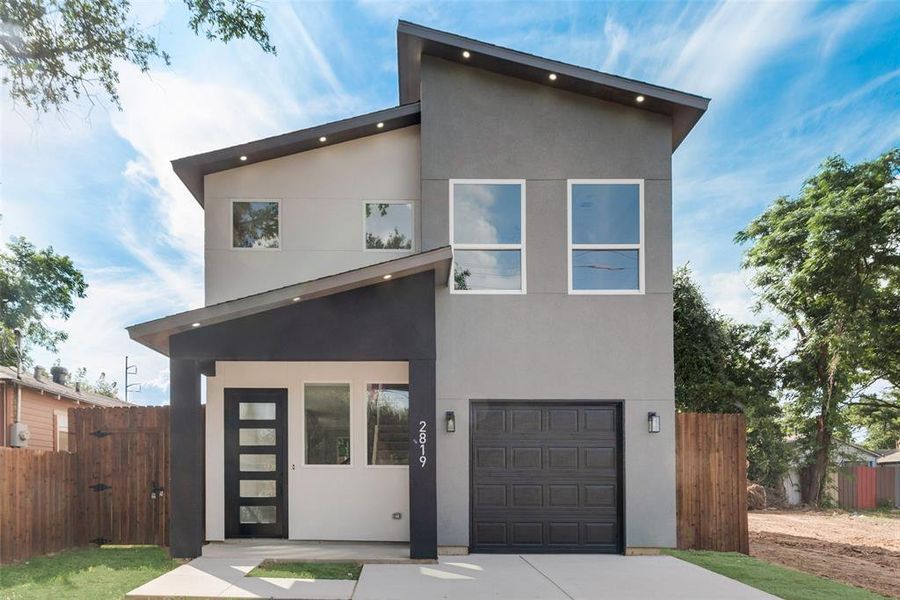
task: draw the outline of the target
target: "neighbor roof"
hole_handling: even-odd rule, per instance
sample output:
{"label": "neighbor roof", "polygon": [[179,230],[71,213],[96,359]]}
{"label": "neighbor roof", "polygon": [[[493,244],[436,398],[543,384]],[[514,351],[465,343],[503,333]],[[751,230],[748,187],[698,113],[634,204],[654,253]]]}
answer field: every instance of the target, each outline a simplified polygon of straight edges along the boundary
{"label": "neighbor roof", "polygon": [[275,289],[260,293],[180,313],[128,327],[129,336],[134,340],[165,355],[169,355],[169,336],[197,327],[211,325],[254,314],[383,282],[385,276],[395,279],[434,269],[436,283],[443,283],[447,281],[452,252],[448,245],[438,248],[332,275]]}
{"label": "neighbor roof", "polygon": [[879,465],[896,464],[900,463],[900,449],[892,451],[877,459],[877,464]]}
{"label": "neighbor roof", "polygon": [[[420,75],[421,55],[426,54],[505,75],[618,103],[631,107],[672,116],[673,121],[672,138],[672,151],[676,149],[705,112],[710,100],[704,97],[553,60],[433,29],[402,20],[397,26],[400,103],[420,101]],[[636,99],[639,95],[645,98],[640,104]],[[548,79],[551,72],[557,77],[553,80]],[[468,52],[468,57],[464,57],[463,52]]]}
{"label": "neighbor roof", "polygon": [[[400,20],[397,31],[400,106],[179,159],[172,162],[175,172],[199,203],[204,204],[204,177],[209,174],[322,147],[321,136],[327,137],[327,146],[420,123],[420,68],[422,55],[427,54],[494,72],[672,117],[672,151],[676,149],[705,112],[709,102],[708,98],[544,58]],[[558,78],[551,82],[548,76],[552,71]],[[637,96],[644,96],[644,102],[636,102]],[[470,56],[464,59],[462,52],[467,51]]]}
{"label": "neighbor roof", "polygon": [[130,403],[127,403],[117,398],[113,398],[92,392],[80,391],[68,386],[57,383],[51,380],[38,379],[27,373],[22,373],[20,378],[17,378],[15,369],[0,365],[0,381],[19,381],[25,386],[46,393],[71,400],[104,407],[121,407],[134,406]]}

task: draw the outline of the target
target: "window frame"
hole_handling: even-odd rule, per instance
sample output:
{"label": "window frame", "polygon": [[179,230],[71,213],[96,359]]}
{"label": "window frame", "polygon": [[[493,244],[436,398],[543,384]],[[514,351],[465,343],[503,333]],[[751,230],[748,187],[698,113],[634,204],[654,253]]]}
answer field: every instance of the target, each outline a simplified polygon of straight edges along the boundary
{"label": "window frame", "polygon": [[[368,412],[368,387],[371,385],[406,385],[409,389],[410,383],[406,382],[382,380],[365,380],[363,383],[363,396],[364,414],[365,416],[363,420],[365,445],[364,450],[364,467],[378,469],[409,469],[409,453],[407,458],[408,462],[404,465],[390,464],[368,464],[368,427],[369,423]],[[407,411],[411,412],[411,401]],[[409,394],[412,390],[407,390]]]}
{"label": "window frame", "polygon": [[[332,380],[328,381],[322,380],[303,380],[301,384],[301,419],[302,427],[300,465],[305,468],[322,469],[347,469],[356,466],[354,458],[354,446],[353,437],[355,422],[353,407],[353,382],[349,380],[338,381]],[[350,461],[346,464],[319,464],[307,462],[307,432],[306,409],[306,385],[347,385],[349,390],[348,415],[348,427],[350,446]]]}
{"label": "window frame", "polygon": [[[281,251],[283,246],[282,202],[280,198],[232,198],[229,202],[229,208],[228,225],[230,233],[230,250],[235,251],[243,251],[266,252]],[[258,247],[238,247],[234,246],[234,202],[273,202],[277,204],[278,209],[277,213],[278,223],[278,246],[274,248]]]}
{"label": "window frame", "polygon": [[[527,294],[526,269],[526,202],[527,192],[526,179],[449,179],[449,235],[448,239],[453,253],[448,280],[448,286],[450,294],[469,295],[523,295]],[[455,243],[454,238],[454,203],[455,187],[458,184],[516,184],[520,186],[520,244],[505,244]],[[520,252],[520,289],[498,290],[455,290],[454,274],[455,270],[455,250],[480,250],[484,251],[499,250],[516,250]]]}
{"label": "window frame", "polygon": [[[416,220],[417,213],[416,206],[416,201],[412,200],[362,200],[362,248],[364,252],[377,253],[400,253],[404,252],[409,253],[415,252],[417,243]],[[379,249],[375,248],[371,249],[367,248],[366,241],[367,234],[366,207],[369,204],[405,204],[409,205],[412,219],[412,227],[411,232],[412,236],[410,249]]]}
{"label": "window frame", "polygon": [[[569,295],[645,295],[645,271],[646,255],[644,211],[644,179],[567,179],[567,286]],[[639,240],[637,244],[579,244],[573,243],[572,235],[573,229],[572,193],[574,185],[584,184],[612,185],[621,184],[633,184],[638,186],[639,192]],[[637,250],[639,257],[638,289],[573,289],[573,274],[572,255],[574,250]]]}

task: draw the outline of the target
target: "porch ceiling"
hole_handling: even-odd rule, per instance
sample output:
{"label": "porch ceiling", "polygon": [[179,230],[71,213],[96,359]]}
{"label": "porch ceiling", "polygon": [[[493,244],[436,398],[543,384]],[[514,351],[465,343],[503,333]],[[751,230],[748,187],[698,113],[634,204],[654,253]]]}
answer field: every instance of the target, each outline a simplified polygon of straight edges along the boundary
{"label": "porch ceiling", "polygon": [[446,285],[448,279],[452,252],[449,246],[439,248],[333,275],[291,285],[261,293],[179,313],[143,323],[133,325],[127,328],[130,338],[167,356],[170,352],[169,339],[171,335],[229,321],[275,309],[360,288],[383,283],[386,275],[393,280],[434,269],[436,285]]}

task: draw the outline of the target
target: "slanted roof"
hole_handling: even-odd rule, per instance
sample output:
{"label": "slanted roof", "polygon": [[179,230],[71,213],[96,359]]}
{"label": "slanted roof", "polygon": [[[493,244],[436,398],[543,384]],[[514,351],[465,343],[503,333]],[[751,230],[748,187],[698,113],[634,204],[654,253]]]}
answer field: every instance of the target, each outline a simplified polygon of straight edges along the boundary
{"label": "slanted roof", "polygon": [[434,269],[437,284],[447,284],[452,253],[449,245],[435,249],[426,251],[336,274],[271,290],[264,292],[180,313],[128,327],[129,336],[134,340],[165,355],[169,356],[169,336],[195,328],[216,324],[282,307],[384,282],[387,275],[392,280]]}
{"label": "slanted roof", "polygon": [[[204,176],[210,174],[397,129],[420,123],[420,68],[422,55],[426,54],[487,70],[641,109],[670,116],[673,122],[672,150],[677,148],[706,110],[709,102],[708,98],[544,58],[400,20],[397,31],[400,106],[267,138],[174,160],[172,164],[175,172],[199,203],[204,204]],[[550,72],[557,74],[555,82],[547,79]],[[635,101],[638,95],[645,97],[642,103]],[[471,54],[467,59],[461,55],[464,50]],[[319,141],[322,136],[328,138],[325,143]]]}
{"label": "slanted roof", "polygon": [[88,404],[106,407],[125,407],[134,405],[122,400],[91,392],[77,390],[73,387],[60,384],[50,380],[38,379],[27,373],[22,373],[20,378],[17,378],[15,369],[0,365],[0,380],[7,381],[18,381],[24,386],[54,396]]}
{"label": "slanted roof", "polygon": [[900,464],[900,449],[892,451],[877,459],[877,464],[879,465]]}
{"label": "slanted roof", "polygon": [[[710,100],[704,97],[553,60],[433,29],[405,21],[400,21],[397,30],[400,103],[420,101],[420,76],[421,56],[425,54],[498,73],[648,111],[669,115],[673,120],[672,141],[673,152],[677,148],[707,109]],[[636,102],[637,96],[644,96],[644,102]],[[557,76],[552,82],[549,78],[550,72]],[[468,59],[462,55],[464,51],[469,53]]]}

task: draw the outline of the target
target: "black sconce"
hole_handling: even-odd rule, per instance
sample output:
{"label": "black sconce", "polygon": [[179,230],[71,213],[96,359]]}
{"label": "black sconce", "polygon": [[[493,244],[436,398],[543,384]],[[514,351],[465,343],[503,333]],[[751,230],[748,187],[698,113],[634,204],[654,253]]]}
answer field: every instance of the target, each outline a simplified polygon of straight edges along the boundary
{"label": "black sconce", "polygon": [[455,432],[456,430],[455,415],[454,411],[446,411],[445,415],[446,427],[446,432],[451,433]]}
{"label": "black sconce", "polygon": [[654,412],[648,412],[648,433],[660,433],[660,418],[658,414]]}

